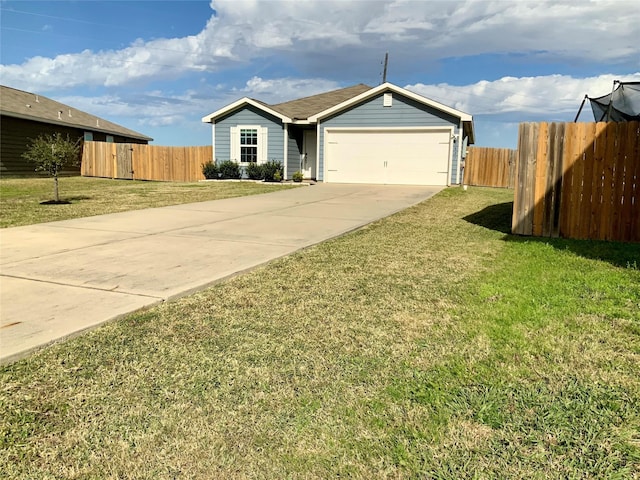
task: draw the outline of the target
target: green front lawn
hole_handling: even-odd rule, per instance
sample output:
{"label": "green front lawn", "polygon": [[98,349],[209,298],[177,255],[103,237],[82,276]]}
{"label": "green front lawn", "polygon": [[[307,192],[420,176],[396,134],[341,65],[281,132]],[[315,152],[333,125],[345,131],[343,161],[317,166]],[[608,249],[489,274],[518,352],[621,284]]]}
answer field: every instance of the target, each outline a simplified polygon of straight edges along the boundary
{"label": "green front lawn", "polygon": [[40,202],[51,200],[53,196],[53,180],[49,178],[32,178],[28,179],[8,178],[0,180],[0,228],[9,227],[133,210],[179,204],[212,200],[277,191],[291,186],[260,184],[249,182],[197,182],[185,183],[117,180],[86,177],[63,177],[59,179],[60,187],[60,198],[71,203],[62,205],[41,205]]}
{"label": "green front lawn", "polygon": [[640,245],[518,238],[507,235],[512,191],[452,188],[417,206],[338,239],[310,248],[200,293],[117,321],[0,369],[0,469],[6,478],[444,478],[560,478],[639,478],[640,467]]}

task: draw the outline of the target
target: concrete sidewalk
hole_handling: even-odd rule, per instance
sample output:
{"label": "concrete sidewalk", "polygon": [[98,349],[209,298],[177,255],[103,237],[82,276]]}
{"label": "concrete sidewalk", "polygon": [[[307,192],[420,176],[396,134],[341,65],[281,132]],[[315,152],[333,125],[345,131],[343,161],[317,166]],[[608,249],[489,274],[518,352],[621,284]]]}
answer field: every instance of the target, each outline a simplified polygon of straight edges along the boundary
{"label": "concrete sidewalk", "polygon": [[268,194],[142,210],[0,230],[0,364],[15,361],[35,349],[140,309],[203,289],[222,279],[352,230],[420,202],[440,191],[440,187],[349,185],[321,184]]}

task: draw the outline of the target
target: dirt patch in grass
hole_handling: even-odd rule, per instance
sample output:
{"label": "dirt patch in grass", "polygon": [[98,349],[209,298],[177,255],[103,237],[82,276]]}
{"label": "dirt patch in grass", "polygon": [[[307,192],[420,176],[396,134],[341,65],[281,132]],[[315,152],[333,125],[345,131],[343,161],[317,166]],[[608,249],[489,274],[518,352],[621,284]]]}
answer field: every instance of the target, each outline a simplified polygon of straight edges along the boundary
{"label": "dirt patch in grass", "polygon": [[619,259],[600,260],[538,241],[508,241],[503,232],[463,218],[509,199],[508,190],[449,189],[422,204],[343,237],[306,250],[192,296],[123,319],[0,369],[0,469],[9,478],[387,478],[634,478],[640,475],[640,380],[636,373],[640,342],[638,307],[640,272],[623,264],[640,251],[634,244],[619,249]]}

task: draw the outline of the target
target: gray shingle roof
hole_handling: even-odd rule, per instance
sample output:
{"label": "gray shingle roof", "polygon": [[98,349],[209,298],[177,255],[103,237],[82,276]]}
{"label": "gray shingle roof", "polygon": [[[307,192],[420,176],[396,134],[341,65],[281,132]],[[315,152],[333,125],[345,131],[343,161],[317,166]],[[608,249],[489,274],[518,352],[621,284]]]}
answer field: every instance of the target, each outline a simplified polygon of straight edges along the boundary
{"label": "gray shingle roof", "polygon": [[0,113],[3,115],[37,121],[52,124],[78,128],[137,139],[151,141],[152,138],[109,121],[87,113],[40,95],[0,85]]}
{"label": "gray shingle roof", "polygon": [[301,120],[306,119],[311,116],[359,95],[373,88],[363,84],[353,86],[290,101],[273,105],[269,105],[254,99],[253,100],[267,106],[276,111],[281,113],[289,118]]}

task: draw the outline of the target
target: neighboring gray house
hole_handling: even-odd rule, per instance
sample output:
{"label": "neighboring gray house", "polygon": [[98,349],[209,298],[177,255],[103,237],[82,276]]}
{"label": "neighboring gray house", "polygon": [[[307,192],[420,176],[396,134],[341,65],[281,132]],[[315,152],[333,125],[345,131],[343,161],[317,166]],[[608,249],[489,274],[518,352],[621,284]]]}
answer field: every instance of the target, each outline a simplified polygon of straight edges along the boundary
{"label": "neighboring gray house", "polygon": [[305,177],[325,182],[346,183],[446,185],[459,183],[461,176],[461,161],[466,151],[466,146],[474,143],[474,133],[472,116],[392,84],[386,83],[373,88],[362,84],[279,104],[271,105],[245,97],[203,118],[203,122],[212,124],[213,158],[218,161],[231,159],[245,165],[251,162],[262,163],[274,159],[284,164],[285,178],[290,179],[295,171],[301,171]]}

